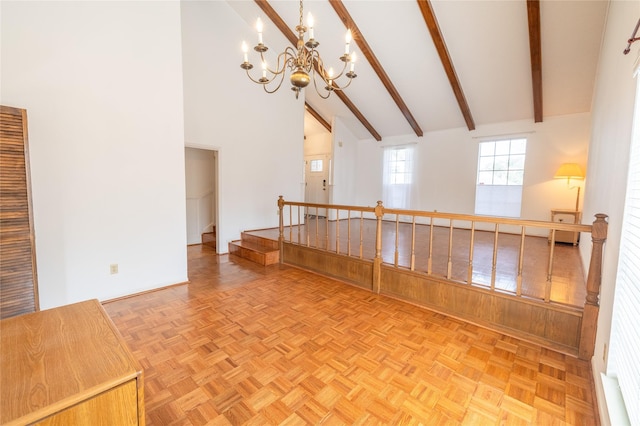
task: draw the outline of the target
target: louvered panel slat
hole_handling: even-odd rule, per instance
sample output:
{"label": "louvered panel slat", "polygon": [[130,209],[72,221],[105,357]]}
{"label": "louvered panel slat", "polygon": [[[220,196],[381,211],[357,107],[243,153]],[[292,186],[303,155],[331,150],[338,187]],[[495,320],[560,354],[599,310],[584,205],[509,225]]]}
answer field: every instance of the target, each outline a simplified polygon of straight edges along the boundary
{"label": "louvered panel slat", "polygon": [[0,106],[0,319],[39,310],[37,292],[37,276],[35,268],[35,257],[32,216],[30,210],[31,206],[28,161],[28,144],[26,128],[26,112],[20,109]]}

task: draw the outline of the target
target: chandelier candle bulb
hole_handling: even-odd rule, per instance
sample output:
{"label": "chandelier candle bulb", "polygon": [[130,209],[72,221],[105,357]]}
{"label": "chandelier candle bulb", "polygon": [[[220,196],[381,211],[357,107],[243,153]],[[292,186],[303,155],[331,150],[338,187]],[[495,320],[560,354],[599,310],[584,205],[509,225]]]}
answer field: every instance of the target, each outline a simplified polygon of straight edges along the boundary
{"label": "chandelier candle bulb", "polygon": [[354,70],[356,59],[356,54],[355,52],[350,55],[350,71],[353,72],[354,72]]}
{"label": "chandelier candle bulb", "polygon": [[263,24],[261,19],[259,18],[258,17],[256,24],[256,28],[258,32],[258,38],[259,44],[263,44],[263,34],[262,36],[263,28]]}
{"label": "chandelier candle bulb", "polygon": [[313,28],[314,24],[314,20],[312,15],[309,11],[307,18],[307,25],[309,29],[309,37],[310,39],[314,39],[314,30]]}
{"label": "chandelier candle bulb", "polygon": [[248,63],[248,47],[245,41],[243,41],[242,44],[242,48],[244,60],[244,63]]}
{"label": "chandelier candle bulb", "polygon": [[352,34],[350,29],[349,29],[346,34],[345,37],[345,43],[346,41],[345,48],[345,55],[348,55],[349,53],[349,46],[352,39]]}
{"label": "chandelier candle bulb", "polygon": [[262,64],[262,77],[265,78],[266,78],[267,66],[266,62],[263,61]]}

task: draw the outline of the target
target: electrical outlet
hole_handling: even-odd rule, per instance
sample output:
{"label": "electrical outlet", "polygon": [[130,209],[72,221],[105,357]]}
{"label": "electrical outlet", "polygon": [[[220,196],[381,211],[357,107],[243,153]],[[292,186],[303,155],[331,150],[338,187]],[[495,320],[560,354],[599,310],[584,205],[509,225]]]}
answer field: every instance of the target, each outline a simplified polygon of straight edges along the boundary
{"label": "electrical outlet", "polygon": [[118,264],[111,264],[110,267],[110,274],[118,274]]}

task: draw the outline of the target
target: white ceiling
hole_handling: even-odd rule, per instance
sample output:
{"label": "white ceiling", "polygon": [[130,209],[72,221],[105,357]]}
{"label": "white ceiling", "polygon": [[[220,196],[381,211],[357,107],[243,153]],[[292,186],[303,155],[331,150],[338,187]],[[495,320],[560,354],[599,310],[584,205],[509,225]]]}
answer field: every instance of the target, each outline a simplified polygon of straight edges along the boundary
{"label": "white ceiling", "polygon": [[[532,81],[526,0],[432,0],[431,4],[476,126],[522,119],[534,120]],[[344,0],[344,5],[423,132],[467,126],[418,5],[415,0]],[[543,117],[588,112],[590,108],[598,56],[608,2],[600,0],[542,0],[540,7],[542,64]],[[357,77],[344,92],[382,137],[416,134],[360,50],[352,43],[358,56],[356,67]],[[311,11],[315,20],[314,32],[326,68],[332,66],[337,70],[341,63],[338,58],[343,53],[346,28],[327,0],[307,0],[304,4],[304,15]],[[371,134],[335,94],[323,101],[309,85],[305,91],[306,101],[330,123],[333,116],[340,116],[359,139],[372,138]],[[290,44],[254,1],[227,1],[237,13],[252,26],[259,15],[265,23],[264,40],[273,56]],[[296,0],[268,2],[293,31],[299,20],[299,5]],[[305,133],[310,134],[326,130],[307,113]],[[246,41],[251,47],[256,43],[257,35],[249,27]],[[256,53],[250,50],[250,61],[257,63]]]}

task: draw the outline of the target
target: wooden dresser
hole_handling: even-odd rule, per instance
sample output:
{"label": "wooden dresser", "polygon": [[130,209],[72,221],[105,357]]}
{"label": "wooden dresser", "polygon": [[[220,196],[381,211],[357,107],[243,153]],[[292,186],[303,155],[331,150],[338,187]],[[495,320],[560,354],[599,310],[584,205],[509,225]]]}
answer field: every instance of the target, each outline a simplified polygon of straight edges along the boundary
{"label": "wooden dresser", "polygon": [[97,300],[83,302],[5,319],[0,322],[0,425],[42,424],[79,425],[144,425],[143,372],[113,323]]}

